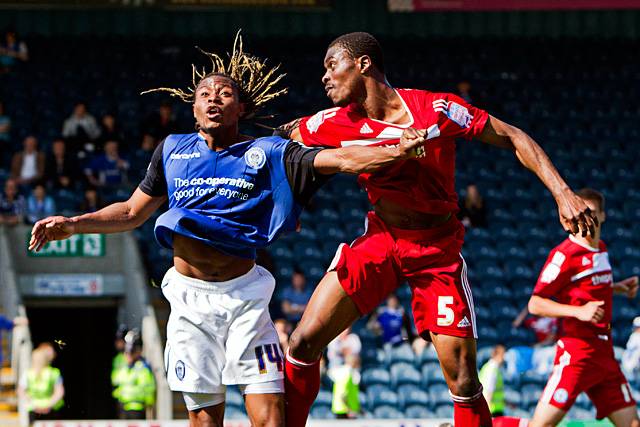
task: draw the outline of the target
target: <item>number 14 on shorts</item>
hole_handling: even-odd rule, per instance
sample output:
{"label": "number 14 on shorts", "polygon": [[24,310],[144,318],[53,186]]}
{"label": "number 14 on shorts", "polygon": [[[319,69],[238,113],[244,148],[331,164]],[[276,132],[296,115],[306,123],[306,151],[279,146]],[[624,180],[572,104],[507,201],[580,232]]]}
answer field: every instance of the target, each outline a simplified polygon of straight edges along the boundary
{"label": "number 14 on shorts", "polygon": [[260,374],[267,374],[267,368],[265,363],[264,356],[266,355],[269,362],[276,364],[278,371],[283,372],[283,359],[279,348],[279,344],[275,343],[270,344],[266,344],[255,347],[255,354],[258,364]]}

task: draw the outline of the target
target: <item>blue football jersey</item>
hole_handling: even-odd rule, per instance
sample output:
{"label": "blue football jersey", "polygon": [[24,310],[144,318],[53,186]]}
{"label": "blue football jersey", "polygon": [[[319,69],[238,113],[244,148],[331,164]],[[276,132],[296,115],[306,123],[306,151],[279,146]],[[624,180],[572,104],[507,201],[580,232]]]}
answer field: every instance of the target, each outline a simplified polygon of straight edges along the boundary
{"label": "blue football jersey", "polygon": [[292,142],[276,136],[260,138],[237,143],[221,151],[211,150],[202,136],[197,133],[181,135],[170,135],[165,139],[162,151],[162,160],[169,204],[169,209],[156,220],[155,237],[162,246],[171,248],[174,233],[200,241],[228,254],[245,258],[255,258],[256,249],[267,246],[282,232],[295,230],[297,219],[302,209],[301,205],[297,203],[288,180],[284,157],[286,146]]}

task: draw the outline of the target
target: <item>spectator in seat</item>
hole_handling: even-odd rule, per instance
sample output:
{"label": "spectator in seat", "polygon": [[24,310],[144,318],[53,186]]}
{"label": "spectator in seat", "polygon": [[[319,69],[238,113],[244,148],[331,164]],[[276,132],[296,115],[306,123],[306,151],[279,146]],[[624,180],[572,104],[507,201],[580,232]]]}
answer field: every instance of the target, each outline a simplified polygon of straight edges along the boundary
{"label": "spectator in seat", "polygon": [[330,369],[337,366],[343,365],[345,362],[345,357],[349,355],[359,355],[362,347],[361,341],[357,334],[353,333],[350,326],[329,343],[327,350],[328,364]]}
{"label": "spectator in seat", "polygon": [[119,156],[118,141],[106,141],[104,147],[104,153],[96,157],[90,162],[89,166],[85,171],[87,179],[92,186],[99,187],[115,187],[127,182],[127,177],[126,173],[129,168],[129,163]]}
{"label": "spectator in seat", "polygon": [[56,211],[55,201],[52,197],[47,195],[43,184],[37,184],[32,191],[32,194],[28,197],[27,201],[26,218],[29,224],[33,224],[43,218],[54,215]]}
{"label": "spectator in seat", "polygon": [[489,406],[492,416],[500,416],[504,415],[505,404],[504,385],[504,376],[502,370],[502,366],[504,363],[506,350],[503,345],[499,344],[494,347],[490,358],[481,369],[479,373],[479,378],[483,388],[483,394]]}
{"label": "spectator in seat", "polygon": [[38,347],[32,353],[32,358],[31,365],[26,374],[22,376],[18,389],[18,393],[21,399],[25,401],[29,415],[30,425],[36,420],[53,420],[58,419],[59,411],[65,405],[63,400],[65,392],[61,375],[60,370],[51,366],[53,359],[49,350],[44,347]]}
{"label": "spectator in seat", "polygon": [[29,58],[27,46],[25,42],[18,39],[16,31],[12,29],[6,31],[4,39],[0,44],[0,74],[9,72],[13,68],[19,63],[18,61],[26,62]]}
{"label": "spectator in seat", "polygon": [[467,186],[466,195],[463,201],[458,214],[458,217],[467,228],[474,227],[483,228],[487,226],[486,213],[483,199],[476,185],[471,184]]}
{"label": "spectator in seat", "polygon": [[60,138],[53,140],[51,153],[47,158],[45,164],[45,175],[47,182],[49,188],[58,190],[63,189],[74,189],[76,185],[78,166],[72,155],[67,150],[65,141]]}
{"label": "spectator in seat", "polygon": [[307,289],[306,284],[306,277],[302,271],[295,271],[291,278],[291,285],[285,288],[281,295],[281,308],[285,318],[295,326],[301,317],[313,292],[311,289]]}
{"label": "spectator in seat", "polygon": [[12,159],[11,173],[11,177],[15,179],[17,184],[26,189],[43,178],[45,169],[45,154],[38,150],[38,142],[35,136],[27,136],[23,142],[23,150],[15,153]]}
{"label": "spectator in seat", "polygon": [[633,318],[633,331],[628,340],[622,356],[622,368],[627,372],[629,376],[634,377],[640,373],[640,316]]}
{"label": "spectator in seat", "polygon": [[80,211],[85,212],[95,212],[103,208],[104,204],[100,197],[100,196],[96,189],[92,187],[85,189],[84,198],[80,206]]}
{"label": "spectator in seat", "polygon": [[350,354],[345,357],[345,364],[329,369],[329,375],[334,383],[333,388],[332,411],[338,419],[351,419],[356,418],[360,415],[361,411],[359,392],[360,374],[360,357],[356,354]]}
{"label": "spectator in seat", "polygon": [[115,117],[111,114],[106,114],[101,118],[100,133],[100,139],[103,143],[110,140],[121,141],[123,140],[123,136],[116,122]]}
{"label": "spectator in seat", "polygon": [[518,328],[522,326],[533,331],[536,337],[536,342],[535,347],[540,347],[554,345],[556,341],[558,329],[558,318],[542,317],[530,315],[527,307],[525,306],[520,313],[514,320],[511,325],[515,328]]}
{"label": "spectator in seat", "polygon": [[139,148],[134,152],[131,163],[131,172],[133,181],[138,181],[142,179],[146,173],[147,166],[149,165],[153,152],[157,145],[157,141],[151,134],[145,133],[142,138],[142,140]]}
{"label": "spectator in seat", "polygon": [[381,336],[385,347],[390,347],[397,346],[406,341],[413,341],[414,336],[409,317],[405,312],[397,296],[393,293],[388,296],[385,306],[379,307],[377,311],[370,318],[366,327]]}
{"label": "spectator in seat", "polygon": [[23,197],[18,192],[18,187],[16,181],[13,179],[9,179],[5,182],[4,193],[0,197],[0,224],[15,225],[22,223],[25,209],[25,202]]}
{"label": "spectator in seat", "polygon": [[100,137],[101,131],[95,119],[88,111],[85,103],[80,102],[75,105],[72,115],[66,119],[63,125],[62,136],[70,143],[70,147],[74,151],[76,150],[87,149],[87,151],[93,151],[94,147],[92,143]]}
{"label": "spectator in seat", "polygon": [[144,122],[143,132],[150,134],[158,140],[160,140],[170,134],[177,132],[177,123],[173,115],[172,106],[168,103],[162,103],[157,112],[149,116]]}
{"label": "spectator in seat", "polygon": [[463,80],[456,85],[457,89],[457,94],[463,99],[467,102],[471,104],[473,103],[472,91],[472,87],[469,81]]}
{"label": "spectator in seat", "polygon": [[6,150],[7,145],[10,141],[11,121],[10,117],[6,115],[4,107],[4,103],[0,100],[0,146],[4,150]]}

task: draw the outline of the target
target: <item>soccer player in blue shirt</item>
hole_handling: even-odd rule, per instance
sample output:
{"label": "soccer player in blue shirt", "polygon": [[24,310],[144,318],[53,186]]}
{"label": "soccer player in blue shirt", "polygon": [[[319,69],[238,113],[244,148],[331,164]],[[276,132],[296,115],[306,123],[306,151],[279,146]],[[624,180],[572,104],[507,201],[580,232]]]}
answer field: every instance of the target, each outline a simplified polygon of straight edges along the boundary
{"label": "soccer player in blue shirt", "polygon": [[170,389],[183,392],[192,426],[223,426],[225,385],[237,384],[244,395],[246,408],[253,426],[284,426],[284,403],[283,360],[277,335],[267,308],[276,283],[269,272],[255,264],[256,249],[267,246],[282,232],[295,230],[297,219],[302,207],[329,176],[337,172],[356,173],[371,171],[396,161],[420,155],[424,138],[424,130],[407,129],[397,147],[349,147],[337,149],[309,149],[293,141],[277,137],[253,138],[239,134],[238,121],[283,91],[273,91],[273,70],[267,70],[262,61],[243,52],[241,43],[235,46],[228,65],[212,53],[213,72],[207,74],[194,72],[192,91],[161,88],[191,103],[198,130],[193,134],[167,136],[154,152],[147,174],[129,200],[111,205],[96,212],[69,218],[58,216],[43,219],[34,225],[29,248],[38,251],[49,241],[64,239],[76,233],[111,233],[131,230],[140,225],[168,199],[170,208],[156,221],[155,234],[160,245],[173,249],[174,265],[163,278],[162,290],[172,307],[168,323],[165,363]]}

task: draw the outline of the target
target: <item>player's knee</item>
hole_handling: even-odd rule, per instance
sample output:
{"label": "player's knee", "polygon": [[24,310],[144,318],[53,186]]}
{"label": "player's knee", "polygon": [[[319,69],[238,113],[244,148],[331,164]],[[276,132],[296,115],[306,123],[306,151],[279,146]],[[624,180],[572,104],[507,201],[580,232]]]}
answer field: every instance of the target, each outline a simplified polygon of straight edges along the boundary
{"label": "player's knee", "polygon": [[257,427],[285,427],[284,418],[284,412],[278,404],[266,404],[252,410],[251,425]]}
{"label": "player's knee", "polygon": [[463,397],[470,397],[474,396],[480,392],[480,382],[471,377],[462,375],[459,375],[457,379],[450,385],[450,390],[453,395]]}
{"label": "player's knee", "polygon": [[288,350],[290,355],[295,358],[305,362],[312,362],[318,359],[322,350],[322,349],[317,346],[308,332],[300,328],[296,328],[289,338],[289,348]]}
{"label": "player's knee", "polygon": [[190,427],[223,427],[223,419],[218,419],[208,411],[204,409],[200,409],[198,410],[192,411],[193,415],[190,419],[191,419]]}

